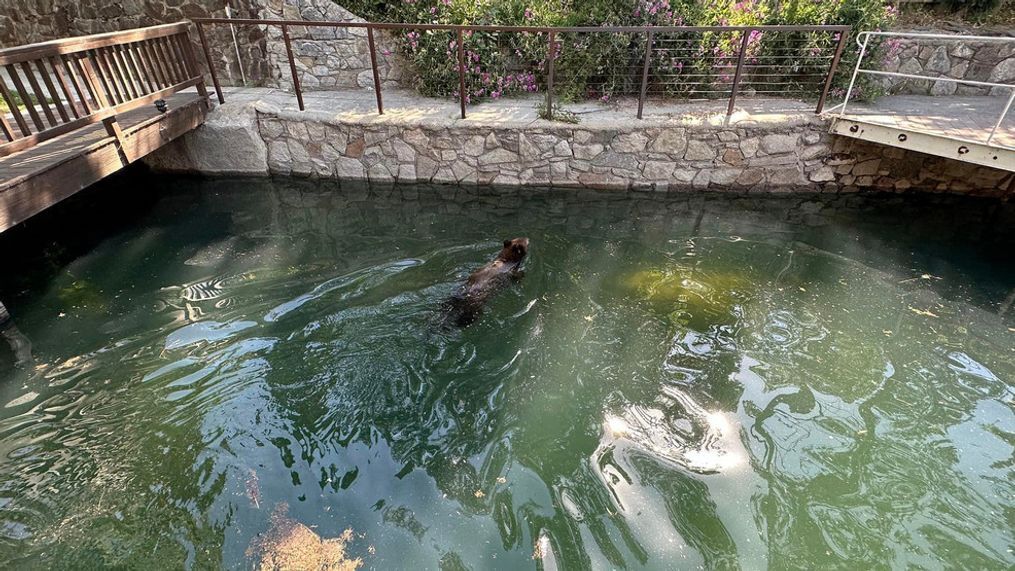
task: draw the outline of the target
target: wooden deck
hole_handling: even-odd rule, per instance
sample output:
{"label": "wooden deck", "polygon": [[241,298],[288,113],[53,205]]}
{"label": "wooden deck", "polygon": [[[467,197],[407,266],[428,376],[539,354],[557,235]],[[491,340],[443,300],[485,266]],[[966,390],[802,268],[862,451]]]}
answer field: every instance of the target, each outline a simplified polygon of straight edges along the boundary
{"label": "wooden deck", "polygon": [[988,138],[1005,109],[1009,97],[977,96],[932,96],[896,95],[879,98],[875,103],[851,104],[844,116],[840,117],[833,111],[832,132],[841,135],[1015,172],[1015,112],[1009,111],[988,143]]}
{"label": "wooden deck", "polygon": [[129,111],[117,117],[123,134],[122,142],[108,135],[102,123],[93,124],[0,159],[0,233],[152,152],[203,123],[206,115],[206,106],[202,97],[195,92],[182,92],[166,98],[169,109],[164,115],[152,105]]}
{"label": "wooden deck", "polygon": [[[7,230],[48,207],[136,161],[204,122],[209,103],[208,93],[190,43],[187,22],[70,38],[0,49],[0,99],[8,109],[0,115],[0,230]],[[160,111],[155,105],[169,104]]]}

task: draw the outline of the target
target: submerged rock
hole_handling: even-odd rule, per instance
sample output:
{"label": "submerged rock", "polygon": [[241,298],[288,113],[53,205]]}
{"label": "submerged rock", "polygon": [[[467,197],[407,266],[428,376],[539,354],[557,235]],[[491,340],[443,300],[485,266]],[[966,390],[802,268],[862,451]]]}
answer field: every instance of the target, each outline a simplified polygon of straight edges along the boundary
{"label": "submerged rock", "polygon": [[268,532],[254,539],[247,551],[247,556],[259,558],[256,570],[261,571],[352,571],[361,567],[363,563],[360,558],[350,559],[346,557],[345,549],[353,534],[352,529],[347,529],[340,537],[323,539],[307,526],[287,516],[288,504],[282,503],[277,506],[271,517],[272,525]]}
{"label": "submerged rock", "polygon": [[751,285],[747,276],[736,274],[710,274],[688,268],[679,267],[638,271],[623,278],[623,286],[628,294],[651,303],[654,308],[663,313],[674,323],[699,329],[709,325],[729,323],[736,320],[736,306],[743,300]]}

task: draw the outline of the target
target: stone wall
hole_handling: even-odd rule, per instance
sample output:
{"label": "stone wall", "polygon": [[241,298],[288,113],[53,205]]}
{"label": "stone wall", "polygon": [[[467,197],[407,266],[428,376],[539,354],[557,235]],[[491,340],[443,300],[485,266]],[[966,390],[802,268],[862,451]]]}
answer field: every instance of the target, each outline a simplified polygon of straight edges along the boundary
{"label": "stone wall", "polygon": [[[290,31],[295,61],[302,90],[312,90],[374,86],[366,28],[292,27]],[[261,19],[294,19],[337,22],[365,22],[361,18],[329,0],[253,0],[264,5],[258,12]],[[377,61],[382,85],[387,86],[397,85],[404,80],[406,66],[398,55],[393,40],[388,33],[379,33],[375,36]],[[291,73],[281,30],[275,26],[267,29],[267,54],[272,84],[292,91]]]}
{"label": "stone wall", "polygon": [[[1015,83],[1015,37],[1012,42],[938,41],[923,41],[903,40],[894,45],[889,45],[889,56],[884,63],[884,70],[916,75],[937,76],[993,83]],[[890,93],[944,95],[1010,95],[1010,89],[958,84],[951,82],[890,77],[885,79],[883,84]]]}
{"label": "stone wall", "polygon": [[153,157],[149,162],[157,169],[215,174],[223,173],[272,174],[389,183],[394,181],[451,184],[569,187],[671,191],[690,189],[747,192],[803,192],[926,191],[998,196],[1015,194],[1015,173],[831,135],[826,120],[811,115],[776,115],[774,120],[749,119],[728,128],[710,121],[683,123],[666,120],[636,122],[602,118],[575,125],[527,119],[510,120],[510,110],[492,113],[489,120],[449,118],[440,111],[426,117],[400,113],[378,116],[372,112],[337,114],[326,111],[299,112],[286,103],[252,97],[246,101],[233,101],[211,113],[207,124]]}
{"label": "stone wall", "polygon": [[591,129],[578,127],[504,128],[491,127],[435,128],[417,125],[377,126],[351,123],[311,121],[263,113],[258,115],[259,132],[268,145],[267,166],[271,173],[382,182],[398,181],[489,185],[519,185],[658,190],[707,189],[752,192],[782,191],[853,192],[865,190],[903,191],[913,189],[986,195],[1006,194],[1012,192],[1012,173],[829,135],[823,123],[781,128],[699,128]]}
{"label": "stone wall", "polygon": [[[0,5],[0,46],[7,47],[67,37],[115,31],[174,22],[197,17],[225,17],[225,7],[230,4],[234,17],[260,17],[255,3],[267,0],[112,0],[105,2],[70,0],[3,0]],[[264,36],[261,30],[254,26],[236,27],[237,41],[235,45],[228,27],[214,27],[207,30],[223,83],[233,86],[241,82],[240,64],[248,81],[256,83],[268,76],[264,52]],[[201,54],[196,33],[191,32],[195,53]],[[240,51],[240,61],[236,58],[237,45]]]}

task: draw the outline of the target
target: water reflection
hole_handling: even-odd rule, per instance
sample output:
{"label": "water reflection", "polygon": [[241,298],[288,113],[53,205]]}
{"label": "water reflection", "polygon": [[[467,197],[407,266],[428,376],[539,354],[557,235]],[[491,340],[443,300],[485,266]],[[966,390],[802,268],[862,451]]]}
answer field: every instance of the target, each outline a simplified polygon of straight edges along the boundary
{"label": "water reflection", "polygon": [[[4,375],[0,424],[0,556],[14,564],[55,564],[83,553],[99,566],[245,567],[253,540],[279,528],[274,506],[286,504],[285,528],[321,542],[354,530],[342,553],[371,567],[518,568],[926,566],[952,558],[985,567],[1011,564],[1005,515],[1012,449],[1010,317],[1002,310],[1015,270],[990,258],[1007,237],[961,220],[1012,219],[1011,209],[976,201],[947,205],[949,228],[939,227],[942,204],[887,201],[752,198],[407,187],[323,187],[313,182],[219,181],[159,188],[163,199],[136,212],[136,221],[79,252],[69,245],[43,263],[21,259],[22,272],[0,279],[0,290],[34,344],[35,366]],[[447,331],[433,325],[438,304],[509,235],[534,238],[526,279],[494,300],[484,319],[465,331]]]}

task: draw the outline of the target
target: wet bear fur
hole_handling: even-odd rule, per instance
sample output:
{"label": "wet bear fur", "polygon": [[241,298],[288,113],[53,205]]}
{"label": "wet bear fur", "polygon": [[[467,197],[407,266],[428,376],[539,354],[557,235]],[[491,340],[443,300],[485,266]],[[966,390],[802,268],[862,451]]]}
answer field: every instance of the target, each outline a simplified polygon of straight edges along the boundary
{"label": "wet bear fur", "polygon": [[446,302],[447,318],[445,322],[460,327],[467,327],[478,319],[488,301],[506,286],[523,276],[520,266],[528,252],[529,238],[516,238],[503,241],[503,248],[493,260],[470,274],[467,280]]}

